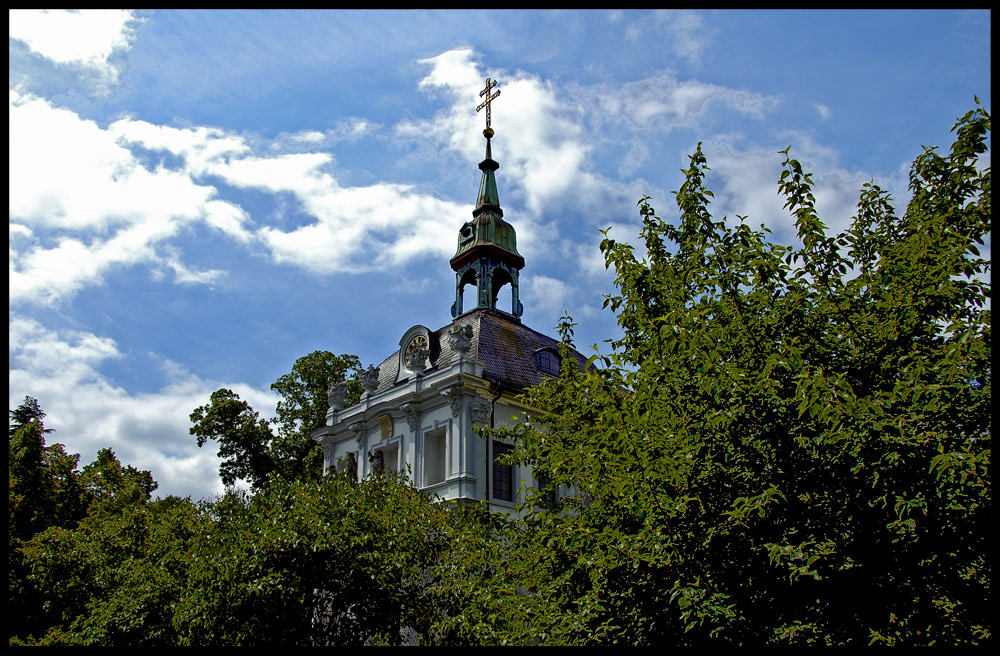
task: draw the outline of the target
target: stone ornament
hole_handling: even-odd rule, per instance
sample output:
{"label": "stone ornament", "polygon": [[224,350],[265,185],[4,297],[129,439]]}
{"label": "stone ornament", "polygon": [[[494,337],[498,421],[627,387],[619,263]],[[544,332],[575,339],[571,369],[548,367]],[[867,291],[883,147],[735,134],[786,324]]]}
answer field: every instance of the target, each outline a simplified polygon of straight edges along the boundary
{"label": "stone ornament", "polygon": [[458,417],[460,410],[461,385],[453,385],[441,391],[441,395],[447,399],[449,403],[453,417]]}
{"label": "stone ornament", "polygon": [[378,386],[380,368],[370,364],[367,369],[361,372],[359,377],[362,387],[368,395],[373,395]]}
{"label": "stone ornament", "polygon": [[490,413],[490,404],[481,399],[475,399],[470,404],[470,411],[473,422],[477,422],[484,425],[489,419]]}
{"label": "stone ornament", "polygon": [[447,334],[449,345],[452,350],[463,357],[467,355],[471,348],[475,333],[473,326],[469,323],[462,326],[451,328]]}
{"label": "stone ornament", "polygon": [[328,402],[331,410],[338,410],[342,407],[348,392],[348,387],[346,381],[341,381],[337,382],[331,383],[328,389]]}
{"label": "stone ornament", "polygon": [[418,421],[418,412],[415,404],[411,403],[404,403],[398,408],[405,416],[410,432],[416,432]]}
{"label": "stone ornament", "polygon": [[358,450],[364,450],[365,427],[363,422],[355,422],[349,426],[349,429],[355,433]]}

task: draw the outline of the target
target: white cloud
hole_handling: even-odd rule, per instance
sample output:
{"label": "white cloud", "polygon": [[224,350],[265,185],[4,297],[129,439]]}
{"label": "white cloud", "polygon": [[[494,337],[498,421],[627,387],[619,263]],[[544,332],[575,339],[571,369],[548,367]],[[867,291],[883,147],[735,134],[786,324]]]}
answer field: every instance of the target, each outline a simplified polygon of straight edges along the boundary
{"label": "white cloud", "polygon": [[[746,216],[749,225],[756,229],[762,222],[774,232],[777,240],[789,244],[795,239],[794,217],[784,207],[785,199],[776,192],[784,155],[778,145],[766,146],[744,143],[741,137],[733,135],[720,135],[702,146],[711,170],[705,183],[716,194],[712,209],[714,217],[727,216],[735,222],[737,214]],[[872,177],[863,172],[846,170],[837,164],[838,155],[836,151],[818,144],[807,134],[788,132],[780,136],[786,146],[791,143],[790,157],[800,161],[805,170],[812,173],[816,211],[832,235],[848,227],[855,212],[861,186]]]}
{"label": "white cloud", "polygon": [[14,408],[28,395],[38,399],[47,414],[45,426],[56,430],[47,439],[49,443],[62,442],[69,452],[81,453],[81,466],[93,460],[99,449],[110,447],[123,463],[150,470],[160,487],[155,494],[190,494],[196,497],[210,496],[223,491],[218,475],[218,459],[212,444],[199,448],[190,433],[189,413],[195,408],[208,402],[211,392],[221,387],[230,387],[263,416],[269,415],[277,400],[270,391],[257,389],[241,384],[228,384],[202,380],[170,361],[161,361],[161,367],[168,377],[168,383],[153,393],[134,394],[112,383],[100,370],[108,362],[125,358],[113,340],[83,331],[53,331],[32,320],[12,315],[9,322],[9,407]]}
{"label": "white cloud", "polygon": [[627,42],[637,44],[652,40],[659,44],[663,44],[676,56],[687,60],[689,64],[696,67],[700,66],[702,53],[709,48],[714,37],[713,32],[706,27],[700,15],[692,11],[682,10],[657,10],[650,15],[643,13],[639,18],[626,26],[625,37]]}
{"label": "white cloud", "polygon": [[657,75],[623,85],[619,88],[602,88],[598,90],[596,99],[604,112],[610,116],[624,119],[636,127],[645,127],[656,121],[658,125],[668,129],[684,126],[693,126],[711,107],[722,106],[754,118],[760,119],[777,104],[778,99],[742,89],[733,89],[694,80],[680,81],[672,71],[664,71]]}
{"label": "white cloud", "polygon": [[183,158],[185,163],[185,169],[189,174],[202,175],[215,172],[216,168],[223,166],[231,160],[251,155],[251,148],[242,137],[217,128],[205,127],[177,128],[159,125],[139,120],[123,119],[110,124],[107,131],[117,142],[126,145],[135,144],[151,150],[167,151]]}
{"label": "white cloud", "polygon": [[813,105],[822,120],[827,120],[832,117],[832,111],[827,105],[813,101]]}
{"label": "white cloud", "polygon": [[521,277],[527,291],[526,298],[532,299],[532,304],[540,312],[555,316],[561,316],[563,312],[570,309],[575,300],[576,295],[574,288],[562,280],[543,275],[532,275]]}
{"label": "white cloud", "polygon": [[[127,118],[114,121],[106,130],[68,110],[55,107],[43,99],[11,92],[10,205],[11,220],[26,230],[48,229],[44,243],[27,245],[23,239],[10,241],[10,293],[12,301],[55,303],[85,286],[101,284],[111,267],[147,264],[155,270],[173,270],[175,282],[210,284],[226,275],[223,270],[196,271],[183,262],[180,251],[167,243],[183,225],[201,221],[243,244],[258,242],[269,248],[275,260],[320,273],[381,269],[427,255],[450,256],[455,227],[465,221],[468,207],[416,191],[412,186],[382,183],[361,187],[343,187],[323,168],[332,163],[332,155],[322,152],[301,152],[258,157],[242,136],[210,127],[175,128]],[[220,198],[215,179],[234,187],[293,194],[314,222],[288,230],[267,223],[283,217],[254,217],[259,227],[251,229],[248,215],[238,206]],[[149,153],[166,152],[178,157],[179,166],[146,168],[132,149]],[[315,131],[300,133],[302,143],[328,137]],[[352,129],[359,134],[368,129],[369,124],[356,120]]]}
{"label": "white cloud", "polygon": [[168,247],[164,249],[167,253],[164,259],[164,264],[174,272],[174,278],[177,283],[182,284],[207,284],[211,285],[227,276],[227,272],[219,269],[211,269],[203,271],[195,271],[186,266],[182,261],[179,253],[174,248]]}
{"label": "white cloud", "polygon": [[79,11],[57,10],[9,10],[9,37],[23,42],[34,52],[57,64],[78,66],[96,73],[101,85],[105,88],[117,82],[120,75],[120,68],[110,60],[112,53],[129,49],[135,37],[134,24],[140,19],[131,10],[87,10]]}
{"label": "white cloud", "polygon": [[[298,266],[320,274],[377,270],[428,255],[450,255],[455,229],[464,222],[468,207],[417,192],[411,185],[381,183],[360,187],[342,187],[333,176],[323,169],[333,161],[331,154],[319,152],[299,152],[262,157],[254,156],[242,137],[206,128],[172,128],[139,121],[119,121],[110,127],[124,142],[155,150],[165,150],[184,158],[184,172],[193,177],[216,176],[228,185],[295,194],[306,214],[314,218],[313,222],[288,230],[275,225],[261,225],[254,234],[270,251],[276,262]],[[231,218],[226,225],[238,235],[238,222]],[[367,125],[356,121],[357,130],[367,129]],[[316,134],[304,133],[306,142]],[[256,217],[260,225],[265,217]]]}
{"label": "white cloud", "polygon": [[166,264],[180,275],[178,281],[191,282],[200,279],[178,264],[176,253],[165,259],[159,245],[177,234],[181,226],[200,220],[233,236],[247,238],[240,227],[246,218],[240,208],[217,199],[215,188],[195,183],[187,173],[159,168],[153,171],[143,167],[128,149],[119,144],[120,134],[114,127],[102,130],[97,124],[33,96],[22,96],[10,91],[9,220],[38,235],[37,243],[27,244],[24,239],[9,241],[10,301],[54,304],[85,286],[101,284],[110,269],[143,263]]}
{"label": "white cloud", "polygon": [[358,272],[376,270],[422,256],[450,256],[454,248],[455,227],[464,223],[469,207],[415,192],[411,186],[382,183],[366,187],[342,188],[332,184],[328,189],[299,195],[306,209],[317,221],[291,231],[285,231],[272,227],[262,227],[259,234],[278,262],[293,264],[321,273],[344,271]]}
{"label": "white cloud", "polygon": [[[584,130],[584,121],[589,118],[597,125],[618,122],[626,132],[608,138],[635,142],[633,151],[618,172],[624,176],[636,171],[649,154],[646,142],[651,131],[698,125],[711,109],[725,108],[755,118],[763,118],[779,100],[744,90],[727,88],[695,81],[679,81],[674,73],[666,70],[657,75],[616,87],[603,84],[556,89],[533,74],[497,72],[501,94],[494,111],[494,157],[500,162],[501,202],[506,209],[522,197],[527,211],[517,215],[517,226],[529,251],[536,244],[530,232],[522,232],[522,228],[540,229],[542,217],[560,217],[564,207],[588,208],[587,219],[603,224],[620,221],[621,212],[643,193],[651,190],[647,182],[611,180],[594,172],[595,143],[610,131]],[[419,86],[447,94],[450,102],[446,109],[424,122],[402,122],[395,127],[398,134],[456,152],[472,163],[482,159],[483,141],[478,135],[484,121],[470,111],[487,74],[477,66],[474,50],[457,49],[423,61],[429,70]]]}

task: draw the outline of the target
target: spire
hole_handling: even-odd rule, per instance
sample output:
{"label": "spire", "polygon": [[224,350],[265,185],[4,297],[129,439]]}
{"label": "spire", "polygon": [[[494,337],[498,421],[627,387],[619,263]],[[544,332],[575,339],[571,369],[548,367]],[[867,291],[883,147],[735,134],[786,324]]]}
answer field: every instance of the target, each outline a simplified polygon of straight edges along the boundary
{"label": "spire", "polygon": [[506,285],[511,285],[511,316],[520,317],[523,311],[518,295],[518,272],[524,265],[524,258],[517,252],[515,229],[502,218],[495,174],[500,164],[492,158],[491,140],[495,133],[491,126],[491,102],[500,95],[500,91],[492,91],[497,83],[488,77],[485,88],[478,94],[486,99],[477,107],[477,112],[486,108],[486,128],[483,132],[486,142],[486,155],[478,166],[482,174],[472,221],[463,225],[458,236],[458,249],[449,262],[456,273],[456,300],[452,308],[453,318],[472,308],[463,307],[462,290],[467,285],[476,285],[476,308],[484,307],[496,309],[498,292]]}
{"label": "spire", "polygon": [[499,201],[495,176],[495,172],[499,167],[499,163],[492,159],[491,144],[492,130],[488,129],[483,131],[487,139],[485,159],[479,163],[479,168],[482,172],[482,176],[475,209],[472,216],[477,217],[483,210],[492,210],[502,217],[503,213]]}

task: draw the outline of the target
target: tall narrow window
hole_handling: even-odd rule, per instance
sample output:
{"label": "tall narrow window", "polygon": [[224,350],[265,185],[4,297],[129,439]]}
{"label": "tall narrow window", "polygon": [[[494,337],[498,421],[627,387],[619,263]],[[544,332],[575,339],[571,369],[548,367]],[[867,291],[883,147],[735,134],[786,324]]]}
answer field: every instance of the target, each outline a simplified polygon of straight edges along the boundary
{"label": "tall narrow window", "polygon": [[398,443],[393,443],[379,449],[382,453],[385,470],[394,473],[399,473],[399,444]]}
{"label": "tall narrow window", "polygon": [[514,500],[514,466],[503,464],[497,461],[499,457],[507,454],[513,451],[513,446],[499,441],[493,441],[493,475],[492,480],[493,498],[500,500],[511,502]]}
{"label": "tall narrow window", "polygon": [[442,428],[424,434],[424,485],[431,485],[442,483],[445,479],[446,445],[446,430]]}

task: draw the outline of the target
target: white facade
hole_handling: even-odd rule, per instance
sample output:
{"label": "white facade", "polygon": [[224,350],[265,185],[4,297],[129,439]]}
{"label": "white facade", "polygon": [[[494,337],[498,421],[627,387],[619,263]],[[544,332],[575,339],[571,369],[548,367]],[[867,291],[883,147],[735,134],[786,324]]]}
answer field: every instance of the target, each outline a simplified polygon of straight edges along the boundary
{"label": "white facade", "polygon": [[493,510],[511,512],[523,487],[536,485],[526,468],[501,466],[493,461],[504,445],[477,435],[475,428],[505,425],[527,410],[513,399],[526,386],[552,374],[556,341],[521,325],[515,317],[492,309],[478,309],[459,317],[452,324],[435,332],[417,324],[401,337],[399,350],[362,378],[366,390],[357,406],[338,408],[338,389],[331,390],[331,406],[326,424],[312,435],[324,448],[324,470],[355,468],[359,479],[369,476],[380,465],[397,472],[404,471],[422,492],[451,501],[488,501]]}

